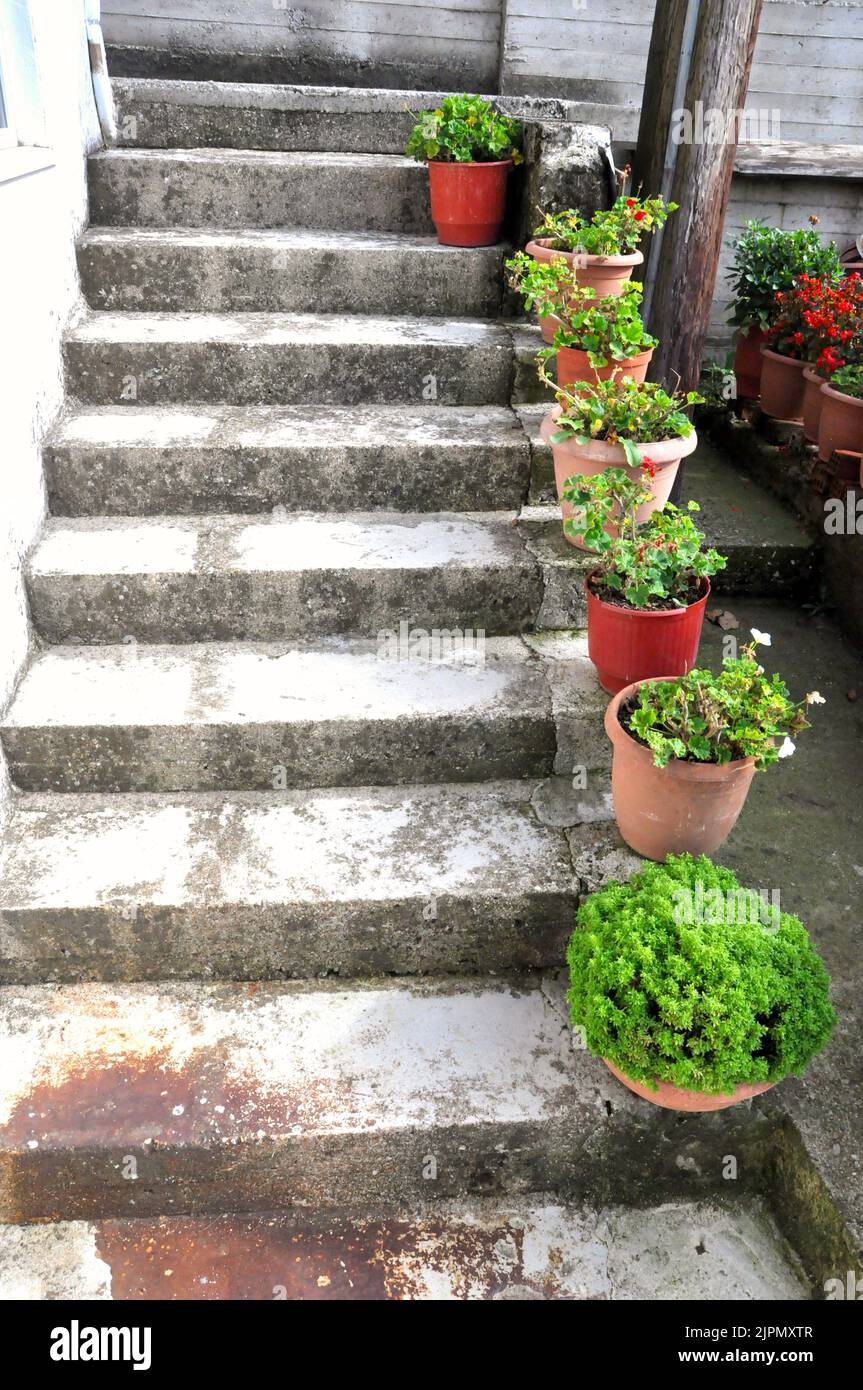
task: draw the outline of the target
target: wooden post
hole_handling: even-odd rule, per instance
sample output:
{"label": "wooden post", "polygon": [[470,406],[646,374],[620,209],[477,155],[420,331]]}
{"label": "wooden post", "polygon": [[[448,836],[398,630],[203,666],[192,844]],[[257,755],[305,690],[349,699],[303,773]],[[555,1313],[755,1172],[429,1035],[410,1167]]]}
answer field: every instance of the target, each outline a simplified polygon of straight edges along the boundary
{"label": "wooden post", "polygon": [[641,185],[645,194],[660,193],[680,206],[646,248],[644,317],[649,330],[660,339],[651,364],[650,378],[691,390],[697,385],[713,295],[737,143],[737,114],[744,106],[763,0],[657,0],[651,38],[637,148],[633,162],[633,189]]}

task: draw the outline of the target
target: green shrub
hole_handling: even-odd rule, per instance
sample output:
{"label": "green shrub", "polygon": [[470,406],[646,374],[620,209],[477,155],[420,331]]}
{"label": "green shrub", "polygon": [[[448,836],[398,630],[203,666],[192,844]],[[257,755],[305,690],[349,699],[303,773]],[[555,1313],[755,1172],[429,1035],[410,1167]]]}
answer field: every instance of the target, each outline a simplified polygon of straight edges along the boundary
{"label": "green shrub", "polygon": [[420,112],[404,153],[420,162],[428,160],[455,162],[488,162],[512,159],[516,164],[521,162],[520,143],[520,126],[518,122],[497,112],[492,104],[478,96],[454,95],[445,98],[437,110]]}
{"label": "green shrub", "polygon": [[769,227],[760,219],[748,221],[734,245],[734,260],[727,274],[734,294],[730,324],[741,329],[757,326],[764,330],[769,328],[778,315],[775,293],[789,290],[797,278],[804,274],[835,284],[841,277],[842,269],[837,250],[832,242],[825,244],[814,227],[792,230]]}
{"label": "green shrub", "polygon": [[581,907],[567,953],[571,982],[568,998],[572,1021],[592,1053],[607,1059],[632,1079],[654,1087],[658,1079],[686,1089],[726,1095],[741,1083],[774,1082],[801,1071],[828,1040],[836,1019],[829,999],[829,977],[800,920],[778,910],[767,926],[753,913],[741,913],[743,921],[708,922],[717,913],[703,912],[686,922],[680,902],[694,899],[700,881],[703,893],[737,894],[742,890],[734,874],[705,858],[669,856],[666,864],[648,864],[627,883],[615,882],[592,894]]}
{"label": "green shrub", "polygon": [[863,366],[855,365],[845,365],[834,372],[829,381],[831,388],[845,395],[858,399],[863,398]]}

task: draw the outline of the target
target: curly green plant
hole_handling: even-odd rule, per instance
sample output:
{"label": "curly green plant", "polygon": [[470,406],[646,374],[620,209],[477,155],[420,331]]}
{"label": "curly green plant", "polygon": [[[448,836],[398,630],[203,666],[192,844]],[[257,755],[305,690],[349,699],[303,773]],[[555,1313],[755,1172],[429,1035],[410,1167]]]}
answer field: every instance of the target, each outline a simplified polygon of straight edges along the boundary
{"label": "curly green plant", "polygon": [[794,702],[778,674],[768,678],[755,656],[757,644],[770,645],[770,636],[752,628],[753,640],[735,657],[726,657],[718,674],[697,667],[675,680],[645,682],[639,686],[634,709],[629,716],[629,729],[652,751],[656,767],[665,767],[672,757],[722,765],[737,759],[752,757],[759,771],[796,751],[792,736],[810,727],[806,714],[808,705],[826,703],[817,691],[808,693],[802,701]]}
{"label": "curly green plant", "polygon": [[597,210],[589,221],[572,208],[553,213],[544,212],[541,224],[535,229],[534,236],[556,250],[603,256],[630,254],[635,251],[642,236],[662,226],[670,213],[676,210],[678,205],[657,196],[646,198],[620,195],[610,209]]}
{"label": "curly green plant", "polygon": [[[683,607],[692,602],[700,581],[725,567],[726,561],[715,549],[703,549],[705,537],[694,524],[690,515],[700,510],[697,503],[689,500],[685,512],[670,504],[653,512],[646,522],[638,523],[638,509],[653,499],[645,480],[656,472],[650,459],[642,461],[642,474],[634,479],[625,469],[609,468],[596,475],[577,475],[565,481],[563,499],[579,510],[564,522],[564,530],[583,539],[584,545],[598,554],[592,588],[604,598],[606,590],[638,610]],[[606,529],[613,523],[613,534]]]}
{"label": "curly green plant", "polygon": [[718,900],[736,904],[755,890],[741,889],[735,874],[703,857],[669,856],[665,864],[648,864],[627,882],[614,882],[592,894],[580,907],[567,955],[571,984],[568,994],[572,1023],[592,1053],[608,1060],[628,1077],[655,1089],[658,1080],[702,1093],[727,1095],[743,1083],[773,1083],[790,1074],[799,1074],[828,1040],[836,1019],[829,997],[829,977],[799,918],[783,912],[715,911],[697,910],[697,904]]}
{"label": "curly green plant", "polygon": [[574,439],[581,445],[597,439],[622,446],[627,463],[634,468],[640,466],[643,454],[637,446],[675,438],[687,438],[694,428],[685,412],[687,407],[703,402],[701,396],[694,392],[669,394],[657,383],[636,383],[629,378],[617,375],[607,381],[577,382],[569,386],[559,386],[553,381],[541,361],[538,369],[541,380],[554,389],[561,412],[556,422],[557,429],[549,438],[553,445]]}
{"label": "curly green plant", "polygon": [[790,290],[796,279],[805,274],[832,284],[837,284],[843,272],[837,250],[833,242],[825,243],[814,227],[793,230],[769,227],[761,219],[749,220],[734,245],[734,258],[726,277],[730,282],[733,293],[732,310],[728,323],[744,331],[754,326],[766,331],[778,316],[776,293]]}
{"label": "curly green plant", "polygon": [[453,162],[489,162],[511,159],[517,164],[523,160],[520,150],[521,130],[518,122],[498,112],[491,103],[476,95],[454,95],[445,97],[437,109],[420,113],[404,152],[421,163],[427,160]]}

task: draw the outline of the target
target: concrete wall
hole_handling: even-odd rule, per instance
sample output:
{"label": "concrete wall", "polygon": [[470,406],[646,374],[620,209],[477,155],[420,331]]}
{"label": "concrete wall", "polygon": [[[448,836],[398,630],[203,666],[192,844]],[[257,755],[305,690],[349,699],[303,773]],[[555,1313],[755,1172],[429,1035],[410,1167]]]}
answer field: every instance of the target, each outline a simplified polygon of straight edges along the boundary
{"label": "concrete wall", "polygon": [[160,54],[171,52],[171,75],[239,81],[250,80],[407,88],[497,90],[503,0],[108,0],[103,0],[103,22],[112,73],[129,76],[163,75]]}
{"label": "concrete wall", "polygon": [[[63,402],[60,338],[80,299],[73,244],[87,217],[84,152],[99,143],[99,131],[92,91],[84,23],[84,0],[29,0],[35,55],[37,83],[31,110],[39,111],[40,138],[51,150],[31,158],[18,150],[0,150],[0,262],[3,290],[2,332],[0,336],[0,666],[0,707],[5,705],[27,655],[30,637],[21,562],[40,528],[45,508],[40,444]],[[4,770],[0,765],[0,816],[9,795]],[[53,162],[35,172],[21,173],[28,163]],[[8,5],[21,5],[28,0],[7,0]]]}

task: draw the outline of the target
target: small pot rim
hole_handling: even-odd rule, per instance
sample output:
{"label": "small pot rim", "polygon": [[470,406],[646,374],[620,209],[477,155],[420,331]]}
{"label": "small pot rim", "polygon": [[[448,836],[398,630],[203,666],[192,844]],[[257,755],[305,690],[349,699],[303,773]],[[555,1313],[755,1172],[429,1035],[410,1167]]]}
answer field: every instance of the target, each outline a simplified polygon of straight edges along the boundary
{"label": "small pot rim", "polygon": [[[650,361],[656,348],[650,347],[639,353],[621,360],[614,359],[607,365],[616,367],[622,370],[629,364],[639,364],[644,361]],[[559,354],[561,351],[580,354],[587,358],[587,351],[582,348],[566,346],[557,349]],[[593,369],[589,370],[605,370],[605,368]]]}
{"label": "small pot rim", "polygon": [[[612,696],[605,712],[604,721],[606,732],[612,745],[630,746],[635,756],[655,767],[651,751],[626,731],[618,719],[618,709],[641,685],[671,681],[679,681],[681,677],[669,675],[645,678],[622,688],[616,695]],[[704,781],[720,781],[755,768],[755,759],[751,756],[721,764],[692,762],[672,758],[663,770],[656,767],[655,771],[685,780]]]}
{"label": "small pot rim", "polygon": [[[665,467],[678,462],[696,449],[698,442],[697,430],[693,429],[689,436],[636,445],[643,459],[645,455],[655,458],[658,467]],[[573,439],[549,446],[554,450],[561,450],[579,457],[605,462],[610,466],[629,467],[622,446],[595,439],[581,446]],[[555,404],[543,419],[540,428],[540,435],[544,438],[542,431],[546,429],[550,433],[562,409]]]}
{"label": "small pot rim", "polygon": [[822,394],[840,401],[850,406],[863,409],[863,398],[854,397],[846,394],[830,386],[829,381],[825,379],[820,389]]}
{"label": "small pot rim", "polygon": [[801,369],[805,369],[809,364],[802,359],[793,358],[785,354],[778,353],[762,345],[759,350],[762,355],[769,358],[792,366]]}
{"label": "small pot rim", "polygon": [[[631,253],[610,255],[605,256],[591,253],[585,253],[588,265],[601,266],[607,266],[614,268],[632,266],[643,264],[644,256],[640,250]],[[545,238],[533,237],[526,243],[525,250],[527,254],[532,254],[531,247],[535,246],[554,255],[573,257],[578,253],[574,251],[562,251],[551,248],[548,244],[551,238]]]}
{"label": "small pot rim", "polygon": [[505,160],[479,161],[459,161],[439,159],[426,159],[424,162],[427,168],[436,167],[445,167],[455,170],[502,167],[513,164],[513,160],[510,158]]}
{"label": "small pot rim", "polygon": [[803,376],[807,381],[814,382],[821,384],[825,384],[827,379],[815,371],[814,366],[808,364],[804,370]]}
{"label": "small pot rim", "polygon": [[710,580],[708,576],[702,576],[699,582],[704,588],[699,598],[684,607],[654,611],[644,611],[620,606],[601,599],[590,589],[590,581],[598,574],[598,570],[591,570],[585,578],[584,586],[588,599],[604,609],[641,619],[679,618],[691,611],[706,604],[711,592]]}

